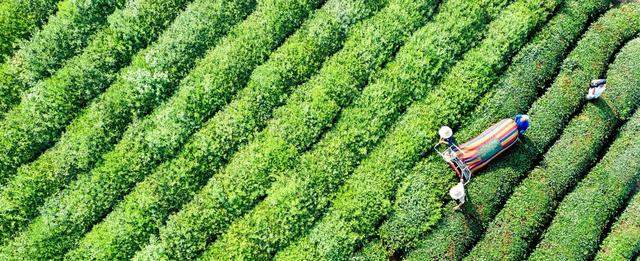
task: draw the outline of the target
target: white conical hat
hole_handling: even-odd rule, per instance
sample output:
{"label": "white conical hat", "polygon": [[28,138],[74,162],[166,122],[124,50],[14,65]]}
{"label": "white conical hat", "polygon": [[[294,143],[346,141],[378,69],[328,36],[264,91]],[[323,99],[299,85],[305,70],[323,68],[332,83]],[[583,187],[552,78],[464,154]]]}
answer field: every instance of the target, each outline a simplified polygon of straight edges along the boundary
{"label": "white conical hat", "polygon": [[449,193],[451,197],[455,200],[461,200],[465,197],[465,193],[464,184],[461,182],[455,186],[450,189]]}
{"label": "white conical hat", "polygon": [[438,132],[439,136],[443,139],[447,139],[451,137],[453,134],[453,132],[451,128],[447,126],[442,126],[439,130]]}

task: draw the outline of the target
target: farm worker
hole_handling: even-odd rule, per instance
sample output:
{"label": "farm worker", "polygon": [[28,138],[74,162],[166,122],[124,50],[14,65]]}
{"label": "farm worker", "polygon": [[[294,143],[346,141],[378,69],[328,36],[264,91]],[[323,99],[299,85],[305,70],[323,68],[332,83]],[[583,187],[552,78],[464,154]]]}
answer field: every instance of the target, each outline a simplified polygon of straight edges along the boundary
{"label": "farm worker", "polygon": [[[434,147],[437,151],[455,172],[460,179],[460,182],[450,190],[450,196],[459,203],[458,208],[465,202],[466,196],[464,187],[470,180],[473,174],[477,172],[485,166],[492,160],[515,144],[526,131],[529,126],[529,117],[526,115],[517,115],[513,118],[504,119],[495,124],[473,139],[463,144],[458,145],[453,138],[453,131],[448,126],[444,126],[439,130],[440,142]],[[439,151],[438,147],[446,144],[446,149]]]}
{"label": "farm worker", "polygon": [[589,87],[588,93],[586,97],[587,100],[591,100],[599,98],[606,88],[606,79],[597,79],[591,81]]}
{"label": "farm worker", "polygon": [[450,148],[458,149],[457,148],[457,144],[453,136],[453,132],[451,128],[447,126],[443,126],[439,131],[439,135],[443,141],[447,143]]}

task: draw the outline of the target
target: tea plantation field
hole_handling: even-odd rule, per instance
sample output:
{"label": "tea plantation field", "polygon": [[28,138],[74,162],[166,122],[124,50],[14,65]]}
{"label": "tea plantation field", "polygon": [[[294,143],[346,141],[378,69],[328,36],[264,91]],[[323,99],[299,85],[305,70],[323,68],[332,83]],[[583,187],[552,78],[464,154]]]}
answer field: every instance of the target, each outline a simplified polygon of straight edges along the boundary
{"label": "tea plantation field", "polygon": [[[640,25],[640,2],[607,0],[0,0],[0,260],[627,260],[636,260],[640,254]],[[448,190],[459,182],[455,172],[434,150],[441,126],[450,126],[457,141],[469,141],[500,121],[520,114],[529,116],[529,127],[512,146],[480,169],[466,186],[466,202],[458,209]],[[606,90],[598,99],[586,99],[591,80],[606,79]]]}

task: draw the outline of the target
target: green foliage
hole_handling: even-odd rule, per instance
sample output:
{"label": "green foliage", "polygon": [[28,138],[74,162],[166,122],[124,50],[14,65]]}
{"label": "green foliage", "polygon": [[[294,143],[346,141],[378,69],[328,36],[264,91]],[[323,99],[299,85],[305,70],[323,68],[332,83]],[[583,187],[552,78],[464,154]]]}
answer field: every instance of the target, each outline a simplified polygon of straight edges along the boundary
{"label": "green foliage", "polygon": [[[378,231],[381,241],[389,250],[392,253],[414,248],[416,243],[442,218],[441,207],[446,191],[434,188],[446,187],[459,181],[456,176],[449,172],[444,176],[433,176],[425,175],[431,166],[427,163],[437,162],[438,164],[442,164],[440,156],[429,155],[429,157],[419,162],[399,184],[394,203],[387,219],[383,222]],[[505,85],[499,84],[499,93]]]}
{"label": "green foliage", "polygon": [[[0,0],[0,259],[7,260],[141,260],[183,260],[202,259],[355,260],[519,260],[523,259],[610,260],[636,259],[640,251],[640,194],[630,199],[640,183],[640,110],[640,37],[640,3],[605,0],[31,0]],[[497,121],[528,111],[532,126],[516,146],[487,167],[466,186],[468,199],[462,210],[455,212],[447,191],[458,180],[447,164],[431,149],[441,125],[454,127],[457,141],[468,140]],[[600,100],[584,101],[588,81],[606,76],[609,87]],[[554,16],[535,36],[529,37],[549,16]]]}
{"label": "green foliage", "polygon": [[57,0],[2,0],[0,4],[0,62],[4,62],[19,45],[20,41],[27,38],[43,24],[45,23],[48,17],[56,11],[57,7]]}
{"label": "green foliage", "polygon": [[134,53],[156,39],[159,34],[180,11],[189,0],[139,0],[131,3],[126,8],[118,10],[109,18],[109,25],[95,35],[83,53],[66,62],[64,67],[57,71],[52,77],[38,83],[25,94],[21,103],[6,114],[4,119],[0,124],[0,185],[4,185],[10,177],[14,176],[18,167],[31,160],[57,140],[68,123],[94,98],[110,85],[118,74],[118,70],[129,63]]}
{"label": "green foliage", "polygon": [[561,202],[552,223],[545,233],[542,240],[531,256],[531,260],[549,260],[549,258],[565,258],[573,260],[585,260],[596,251],[603,232],[608,222],[632,192],[640,170],[640,163],[638,155],[640,148],[636,139],[640,133],[640,114],[636,114],[625,126],[620,136],[616,140],[603,159],[578,185],[576,189]]}
{"label": "green foliage", "polygon": [[[56,257],[75,245],[80,236],[105,214],[123,196],[139,181],[143,179],[157,164],[173,155],[193,131],[200,127],[203,121],[230,100],[236,90],[245,85],[253,68],[260,64],[291,33],[297,28],[313,9],[317,7],[320,1],[310,0],[271,1],[260,1],[259,9],[245,21],[232,29],[224,40],[206,55],[181,82],[176,94],[146,118],[129,126],[122,139],[111,152],[104,155],[104,161],[86,175],[82,175],[66,189],[46,202],[39,217],[32,222],[26,230],[0,249],[0,255],[21,259],[44,259]],[[165,3],[161,13],[169,13],[166,7],[169,3]]]}
{"label": "green foliage", "polygon": [[526,258],[532,243],[536,241],[551,218],[560,200],[576,183],[598,157],[598,153],[606,143],[609,136],[619,123],[618,117],[626,119],[636,107],[640,98],[640,61],[636,59],[640,54],[640,40],[636,40],[625,46],[610,67],[607,77],[608,88],[603,98],[610,102],[599,101],[588,105],[570,122],[560,138],[546,153],[542,162],[516,189],[495,219],[489,226],[484,237],[470,253],[469,259],[476,260],[504,259],[515,260]]}
{"label": "green foliage", "polygon": [[126,0],[66,0],[59,3],[56,15],[51,17],[41,30],[37,31],[29,41],[24,43],[8,61],[0,67],[0,120],[3,114],[20,102],[20,95],[44,78],[48,77],[61,66],[65,60],[77,54],[87,45],[91,36],[105,24],[108,16],[117,8],[122,8]]}
{"label": "green foliage", "polygon": [[387,257],[387,250],[380,240],[373,240],[365,245],[364,247],[350,257],[350,260],[355,261],[371,261],[375,260],[380,261],[384,261],[389,260]]}
{"label": "green foliage", "polygon": [[67,127],[59,142],[33,162],[18,169],[17,175],[7,183],[0,193],[0,241],[6,239],[25,226],[37,213],[37,208],[42,205],[46,198],[62,188],[79,174],[89,171],[104,153],[112,149],[115,142],[119,139],[129,123],[148,113],[167,97],[170,97],[179,81],[195,65],[195,60],[204,54],[208,48],[215,45],[233,25],[241,20],[252,11],[256,1],[237,0],[233,1],[209,1],[199,0],[192,3],[161,36],[158,41],[134,57],[131,65],[123,70],[113,85]]}
{"label": "green foliage", "polygon": [[[467,139],[499,120],[526,111],[548,81],[553,78],[564,57],[573,43],[578,39],[590,19],[608,7],[609,1],[598,0],[584,1],[571,0],[565,3],[554,16],[513,59],[504,76],[501,77],[495,89],[483,97],[479,105],[471,115],[465,117],[464,126],[456,135]],[[442,159],[434,153],[430,157],[422,160],[399,185],[391,216],[384,222],[379,231],[382,242],[392,251],[414,248],[415,244],[441,217],[440,209],[442,200],[446,192],[442,189],[432,189],[447,187],[456,182],[455,177],[442,163]],[[444,169],[444,175],[423,175],[429,172],[430,165],[435,165],[439,169]]]}
{"label": "green foliage", "polygon": [[[416,133],[436,133],[441,123],[455,124],[448,116],[464,113],[482,93],[491,88],[512,54],[516,52],[527,41],[529,33],[546,20],[547,16],[555,9],[558,1],[541,2],[537,1],[518,1],[506,8],[495,21],[489,24],[486,38],[475,48],[466,53],[435,90],[411,108],[398,124],[358,168],[334,198],[332,207],[307,235],[277,256],[283,259],[300,259],[313,260],[317,259],[340,260],[348,257],[357,245],[362,244],[363,240],[373,235],[376,227],[391,209],[391,202],[396,186],[402,178],[403,173],[407,173],[418,158],[419,153],[426,145],[424,140],[416,140],[411,137],[426,138],[427,142],[434,139],[433,135],[424,136]],[[347,140],[340,142],[348,144],[361,138],[345,134],[358,131],[374,123],[365,121],[360,116],[348,124],[353,130],[341,132],[337,136]],[[361,106],[368,111],[379,112],[384,108],[398,103],[393,101],[379,108],[375,102],[368,101]],[[344,152],[349,148],[360,149],[352,145],[339,149],[341,158],[354,159]],[[319,181],[314,181],[314,188],[329,191],[335,187],[324,187]],[[442,111],[438,101],[447,99],[447,112]],[[369,119],[388,118],[388,115],[375,115]],[[343,114],[343,119],[350,119],[347,110]],[[364,136],[364,141],[376,139]],[[463,93],[473,93],[476,95],[458,95]],[[488,8],[477,6],[481,11]],[[340,122],[335,129],[340,131]],[[493,13],[498,13],[499,7]]]}
{"label": "green foliage", "polygon": [[[325,58],[338,50],[344,41],[348,29],[355,23],[369,16],[384,5],[386,1],[377,1],[329,0],[314,16],[305,22],[301,28],[270,56],[269,61],[255,69],[246,88],[240,91],[236,99],[206,123],[186,144],[176,159],[161,165],[129,194],[108,216],[80,241],[78,248],[67,254],[68,259],[82,260],[92,258],[103,260],[130,258],[139,248],[140,244],[147,242],[150,235],[157,234],[159,225],[165,221],[169,214],[179,209],[181,205],[189,201],[195,193],[228,159],[238,146],[250,139],[250,135],[256,130],[262,128],[274,108],[283,102],[288,93],[297,85],[305,81],[320,68]],[[176,256],[177,259],[191,259],[196,257],[197,252],[192,251],[193,255]],[[209,230],[206,233],[217,234],[221,232]]]}
{"label": "green foliage", "polygon": [[626,209],[613,226],[609,235],[605,238],[595,259],[599,261],[612,260],[610,261],[621,260],[630,260],[640,252],[640,194],[636,194],[631,200]]}
{"label": "green foliage", "polygon": [[[561,132],[573,113],[579,109],[584,100],[587,83],[603,74],[607,63],[619,46],[635,35],[640,28],[638,24],[640,20],[640,5],[630,4],[613,10],[593,24],[564,62],[558,77],[546,93],[534,103],[529,112],[533,124],[527,132],[525,140],[501,160],[495,163],[470,183],[467,187],[468,201],[464,206],[464,211],[451,211],[452,203],[448,206],[444,218],[437,228],[418,244],[419,249],[407,256],[409,260],[422,260],[437,257],[449,259],[461,258],[464,253],[480,236],[483,229],[498,212],[516,184],[528,171],[545,150]],[[446,164],[433,162],[428,172],[423,172],[423,175],[439,176],[444,179],[452,175]],[[443,186],[433,190],[445,191],[449,188]],[[434,194],[444,194],[444,192],[434,192]]]}
{"label": "green foliage", "polygon": [[[384,63],[392,57],[395,50],[407,39],[409,34],[426,22],[427,18],[437,3],[430,1],[416,1],[394,0],[384,9],[371,18],[358,25],[350,34],[344,48],[325,63],[319,74],[297,90],[284,106],[275,111],[274,118],[256,140],[238,152],[224,170],[213,178],[195,198],[192,202],[186,205],[183,210],[171,218],[160,234],[161,241],[157,242],[139,255],[141,257],[149,256],[148,250],[172,251],[171,257],[178,254],[191,256],[203,250],[208,240],[214,239],[224,231],[234,219],[251,209],[266,193],[273,180],[286,169],[296,162],[297,156],[314,142],[322,132],[334,120],[341,108],[345,106],[356,96],[372,74],[378,71]],[[259,252],[263,257],[271,254]]]}
{"label": "green foliage", "polygon": [[[545,232],[542,239],[530,257],[531,260],[549,260],[550,258],[572,260],[585,260],[592,257],[598,249],[602,234],[605,230],[609,222],[632,193],[640,176],[640,144],[637,139],[640,134],[640,113],[636,113],[624,127],[601,161],[595,166],[570,194],[565,197],[559,205],[552,222]],[[636,59],[640,56],[640,39],[630,43],[629,48],[623,49],[619,59],[613,65],[611,69],[611,78],[612,84],[618,84],[621,88],[620,93],[628,92],[623,95],[615,95],[626,97],[626,104],[637,104],[640,91],[640,60]],[[566,154],[571,150],[562,141],[557,145],[562,152],[554,152],[552,159],[558,165],[567,165],[567,155],[571,163],[579,160]],[[569,174],[565,175],[551,170],[549,175],[558,177],[547,181],[554,187],[572,183],[578,177]],[[568,134],[576,136],[572,143],[584,142],[590,133],[573,131]],[[601,129],[605,132],[611,130],[606,124],[590,126],[592,128]],[[596,155],[589,155],[593,157],[585,161],[594,160]],[[626,109],[632,110],[636,106],[630,106]],[[544,165],[548,169],[554,166]],[[558,196],[562,195],[562,188]],[[537,201],[528,201],[532,203]]]}
{"label": "green foliage", "polygon": [[[379,87],[365,88],[365,94],[351,107],[346,109],[333,131],[329,132],[316,148],[302,157],[301,164],[293,172],[290,179],[279,183],[269,195],[269,197],[250,214],[230,228],[226,235],[211,247],[208,258],[223,259],[236,255],[259,252],[255,246],[245,247],[252,244],[267,245],[277,249],[279,244],[287,244],[296,236],[305,231],[322,212],[332,198],[331,194],[354,169],[359,161],[375,143],[383,131],[385,122],[379,119],[392,118],[395,111],[384,107],[399,106],[398,111],[402,111],[401,102],[396,102],[397,96],[385,94],[394,92]],[[353,242],[346,240],[339,242],[329,242],[325,245],[316,246],[313,241],[310,248],[325,249],[339,245],[338,250],[321,258],[336,259],[344,258],[340,255],[349,255]],[[278,256],[284,259],[313,259],[318,258],[313,256],[285,256]],[[349,235],[350,240],[356,241],[359,237],[356,233],[349,230],[347,226],[343,226]],[[267,238],[260,231],[269,231],[268,241],[275,239],[273,243],[261,240],[254,244],[256,238]],[[488,5],[484,7],[494,12],[501,8]],[[374,184],[379,178],[375,177],[365,182]],[[388,103],[380,101],[392,97]],[[497,7],[505,2],[496,2]],[[439,46],[444,48],[457,45]],[[382,121],[379,126],[375,121]],[[453,31],[454,36],[460,32]],[[397,87],[402,90],[402,84]],[[445,17],[450,13],[443,13]]]}

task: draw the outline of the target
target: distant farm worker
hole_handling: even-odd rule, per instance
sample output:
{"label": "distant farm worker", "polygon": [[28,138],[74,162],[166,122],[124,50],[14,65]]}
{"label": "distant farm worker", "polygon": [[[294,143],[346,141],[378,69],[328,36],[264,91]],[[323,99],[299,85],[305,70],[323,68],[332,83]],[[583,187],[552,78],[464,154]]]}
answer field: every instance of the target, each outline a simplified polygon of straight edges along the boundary
{"label": "distant farm worker", "polygon": [[595,79],[597,80],[592,80],[589,85],[589,88],[588,93],[586,97],[587,100],[591,100],[599,98],[606,88],[606,79]]}
{"label": "distant farm worker", "polygon": [[[470,180],[472,176],[485,166],[492,160],[508,149],[516,143],[529,127],[529,117],[526,115],[517,115],[513,118],[504,119],[495,124],[473,139],[458,146],[453,137],[453,131],[449,126],[444,126],[439,130],[440,142],[433,147],[438,153],[450,166],[454,170],[460,181],[457,185],[450,189],[450,196],[459,203],[456,207],[457,210],[466,202],[466,195],[464,187]],[[440,146],[446,146],[443,151],[438,150]]]}

